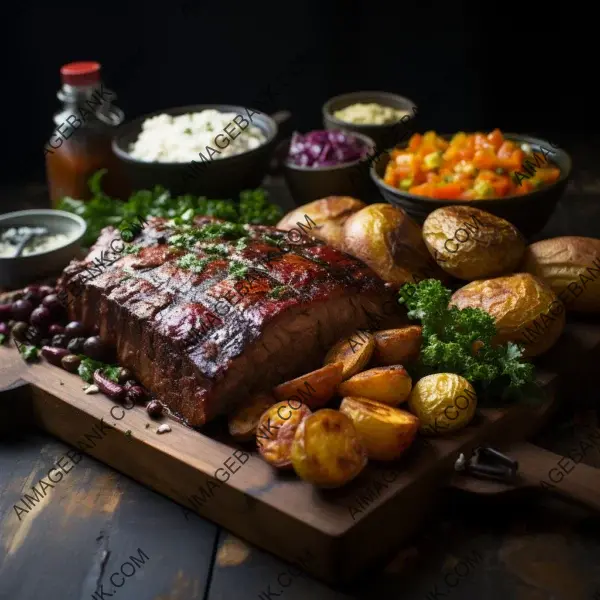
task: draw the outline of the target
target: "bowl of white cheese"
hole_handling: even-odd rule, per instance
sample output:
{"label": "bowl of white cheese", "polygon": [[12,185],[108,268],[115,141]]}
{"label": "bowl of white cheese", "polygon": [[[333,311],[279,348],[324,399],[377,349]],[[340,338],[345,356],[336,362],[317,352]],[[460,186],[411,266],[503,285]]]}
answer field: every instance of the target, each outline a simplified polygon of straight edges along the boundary
{"label": "bowl of white cheese", "polygon": [[277,123],[268,115],[254,109],[232,105],[217,105],[207,104],[181,107],[156,112],[139,118],[120,127],[113,141],[113,150],[122,163],[129,178],[133,189],[150,189],[158,183],[176,194],[188,193],[216,198],[234,197],[240,190],[258,187],[266,174],[278,133]]}
{"label": "bowl of white cheese", "polygon": [[[0,215],[0,287],[10,289],[17,288],[51,275],[58,274],[74,258],[79,258],[81,250],[80,242],[86,230],[86,223],[81,217],[67,212],[51,209],[34,209],[12,212]],[[15,256],[18,250],[20,255]]]}

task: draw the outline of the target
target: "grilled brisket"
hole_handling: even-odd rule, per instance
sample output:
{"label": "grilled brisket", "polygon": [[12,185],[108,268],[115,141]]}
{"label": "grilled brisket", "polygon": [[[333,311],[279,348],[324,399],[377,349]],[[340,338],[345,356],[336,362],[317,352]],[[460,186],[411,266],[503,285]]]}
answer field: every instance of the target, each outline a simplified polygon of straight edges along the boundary
{"label": "grilled brisket", "polygon": [[[114,228],[106,228],[84,261],[74,261],[66,268],[60,283],[69,296],[69,315],[88,326],[99,325],[101,338],[116,347],[119,362],[135,373],[139,381],[192,426],[199,426],[230,409],[256,391],[265,390],[281,382],[320,367],[326,350],[338,339],[368,325],[374,315],[384,315],[384,304],[393,305],[389,291],[370,269],[356,259],[305,235],[298,243],[278,246],[286,233],[266,226],[231,226],[231,231],[217,232],[212,240],[191,240],[164,219],[150,218],[142,232],[121,252],[122,245]],[[195,231],[208,231],[218,220],[198,216],[194,222]]]}

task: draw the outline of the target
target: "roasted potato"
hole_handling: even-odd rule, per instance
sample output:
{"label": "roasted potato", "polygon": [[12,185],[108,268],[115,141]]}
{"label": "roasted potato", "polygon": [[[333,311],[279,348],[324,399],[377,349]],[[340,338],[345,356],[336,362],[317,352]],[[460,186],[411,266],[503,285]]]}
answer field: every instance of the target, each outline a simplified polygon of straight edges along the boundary
{"label": "roasted potato", "polygon": [[470,206],[458,205],[439,208],[430,213],[423,224],[423,238],[432,256],[443,270],[455,277],[468,281],[494,277],[513,272],[521,261],[525,248],[525,239],[511,223],[490,213]]}
{"label": "roasted potato", "polygon": [[[342,376],[342,380],[345,380],[362,370],[368,363],[371,358],[375,345],[374,338],[372,334],[366,331],[356,331],[352,336],[341,339],[329,350],[324,360],[325,364],[336,363],[340,363],[343,365]],[[356,339],[360,340],[360,343],[351,343]]]}
{"label": "roasted potato", "polygon": [[291,468],[291,448],[296,430],[303,420],[313,413],[304,403],[297,401],[284,401],[276,404],[267,409],[260,418],[256,433],[257,446],[262,457],[273,466],[282,469]]}
{"label": "roasted potato", "polygon": [[366,206],[364,202],[348,196],[329,196],[298,207],[283,217],[277,225],[277,229],[290,230],[297,228],[299,222],[306,227],[312,227],[305,217],[311,218],[316,225],[310,231],[310,235],[325,242],[331,246],[340,250],[344,250],[344,244],[343,227],[349,216]]}
{"label": "roasted potato", "polygon": [[355,375],[338,386],[338,394],[342,396],[355,396],[364,397],[390,405],[395,406],[406,400],[410,394],[412,386],[412,379],[403,366],[399,365],[376,367]]}
{"label": "roasted potato", "polygon": [[248,441],[254,438],[260,417],[268,408],[277,402],[271,395],[264,393],[260,393],[251,397],[248,402],[241,406],[228,417],[228,429],[231,436],[237,441],[241,442]]}
{"label": "roasted potato", "polygon": [[575,236],[565,236],[539,241],[526,248],[522,269],[544,280],[563,303],[568,311],[587,313],[600,313],[600,239]]}
{"label": "roasted potato", "polygon": [[405,364],[418,358],[422,341],[422,330],[421,326],[408,326],[397,329],[391,329],[375,332],[374,337],[375,350],[373,354],[373,363],[377,365],[387,366],[401,364]]}
{"label": "roasted potato", "polygon": [[565,326],[565,311],[564,306],[547,284],[528,273],[520,273],[509,276],[469,283],[454,293],[450,303],[462,309],[468,307],[484,309],[495,319],[497,332],[494,342],[499,343],[514,342],[523,346],[525,357],[537,356],[548,350],[559,338]]}
{"label": "roasted potato", "polygon": [[411,413],[366,398],[354,397],[345,397],[341,403],[340,411],[351,419],[370,459],[385,461],[396,460],[411,445],[419,428],[419,419]]}
{"label": "roasted potato", "polygon": [[279,401],[290,400],[290,399],[303,402],[313,410],[323,407],[334,395],[338,386],[342,381],[343,363],[334,363],[326,365],[322,368],[276,386],[273,391],[275,398]]}
{"label": "roasted potato", "polygon": [[401,209],[388,204],[378,203],[367,206],[350,216],[344,226],[345,251],[364,262],[370,267],[385,281],[395,288],[398,288],[407,282],[417,283],[421,280],[432,278],[444,280],[448,278],[431,257],[423,241],[420,227]]}
{"label": "roasted potato", "polygon": [[331,409],[323,409],[304,419],[296,430],[291,452],[291,458],[294,470],[303,479],[320,487],[338,487],[347,483],[357,476],[367,464],[367,453],[352,422],[346,415]]}
{"label": "roasted potato", "polygon": [[477,405],[477,398],[473,387],[468,380],[454,373],[438,373],[421,378],[414,386],[409,401],[409,408],[417,417],[420,423],[420,433],[427,435],[442,435],[460,430],[470,423],[475,414]]}

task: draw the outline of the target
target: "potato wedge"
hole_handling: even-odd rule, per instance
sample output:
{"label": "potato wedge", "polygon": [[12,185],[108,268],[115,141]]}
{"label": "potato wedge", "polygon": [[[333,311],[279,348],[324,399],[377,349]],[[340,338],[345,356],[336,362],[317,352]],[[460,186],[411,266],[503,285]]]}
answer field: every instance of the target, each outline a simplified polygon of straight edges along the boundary
{"label": "potato wedge", "polygon": [[324,406],[334,395],[338,386],[342,382],[343,363],[333,363],[297,378],[283,383],[275,387],[273,391],[275,398],[279,401],[285,401],[290,400],[303,402],[310,408],[315,410]]}
{"label": "potato wedge", "polygon": [[260,418],[256,433],[257,446],[262,457],[276,468],[285,469],[291,467],[291,448],[296,430],[303,420],[313,413],[304,403],[283,401],[276,404],[267,409]]}
{"label": "potato wedge", "polygon": [[351,419],[368,454],[369,459],[384,461],[390,461],[399,458],[415,439],[419,426],[419,419],[413,414],[370,399],[357,397],[345,397],[341,403],[340,411]]}
{"label": "potato wedge", "polygon": [[268,408],[276,403],[275,397],[265,393],[258,393],[252,397],[235,411],[228,416],[228,429],[230,434],[236,441],[243,442],[252,440],[256,434],[257,427],[261,416]]}
{"label": "potato wedge", "polygon": [[293,468],[302,479],[321,487],[340,487],[355,478],[367,464],[367,453],[352,422],[346,415],[331,409],[323,409],[304,419],[296,430],[291,453]]}
{"label": "potato wedge", "polygon": [[[358,330],[350,336],[339,340],[328,352],[324,360],[325,364],[336,363],[338,362],[343,364],[342,376],[342,380],[345,380],[359,372],[366,367],[373,353],[375,346],[374,336],[370,333],[366,331]],[[361,340],[355,344],[354,340]]]}
{"label": "potato wedge", "polygon": [[407,400],[412,388],[412,379],[403,366],[399,365],[376,367],[358,374],[345,381],[338,386],[338,394],[342,396],[354,396],[363,397],[390,405],[395,406]]}
{"label": "potato wedge", "polygon": [[422,330],[421,326],[408,326],[397,329],[391,329],[380,331],[374,333],[375,350],[373,354],[373,364],[380,366],[386,366],[404,364],[414,360],[418,357],[422,341]]}

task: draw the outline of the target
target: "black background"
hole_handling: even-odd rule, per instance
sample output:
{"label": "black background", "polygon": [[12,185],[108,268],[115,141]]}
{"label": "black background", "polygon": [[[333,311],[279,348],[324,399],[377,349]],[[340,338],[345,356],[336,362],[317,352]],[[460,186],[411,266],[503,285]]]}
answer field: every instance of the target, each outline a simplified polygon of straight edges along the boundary
{"label": "black background", "polygon": [[[269,112],[284,108],[293,111],[293,126],[302,131],[321,127],[321,106],[332,95],[362,89],[381,89],[411,97],[419,107],[420,128],[448,132],[499,127],[503,130],[539,134],[568,149],[573,138],[597,139],[600,128],[596,103],[599,52],[593,27],[596,18],[591,4],[480,4],[463,0],[455,2],[401,2],[310,0],[294,2],[202,2],[195,0],[176,0],[156,3],[127,0],[117,3],[23,3],[4,10],[2,43],[4,116],[2,154],[2,180],[7,181],[44,180],[43,145],[53,129],[52,114],[58,111],[59,67],[74,60],[98,60],[103,65],[103,78],[128,118],[177,105],[217,102],[247,105]],[[274,101],[265,101],[270,85]]]}

